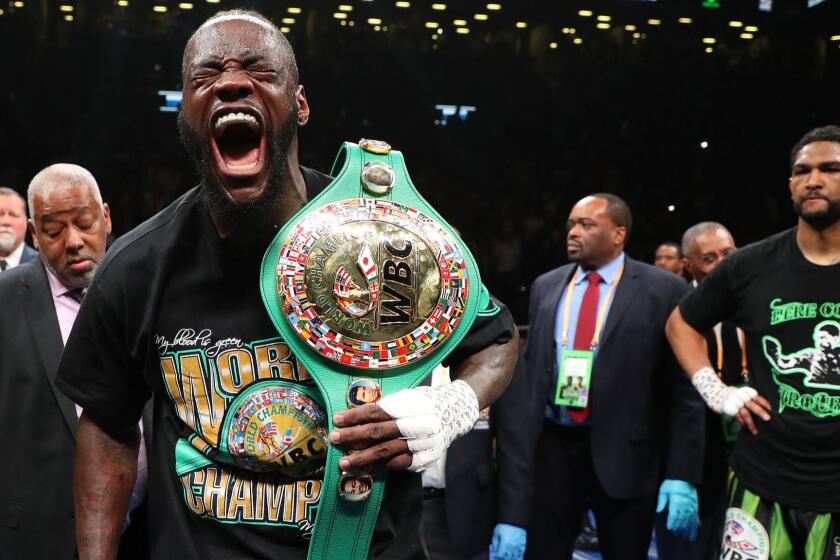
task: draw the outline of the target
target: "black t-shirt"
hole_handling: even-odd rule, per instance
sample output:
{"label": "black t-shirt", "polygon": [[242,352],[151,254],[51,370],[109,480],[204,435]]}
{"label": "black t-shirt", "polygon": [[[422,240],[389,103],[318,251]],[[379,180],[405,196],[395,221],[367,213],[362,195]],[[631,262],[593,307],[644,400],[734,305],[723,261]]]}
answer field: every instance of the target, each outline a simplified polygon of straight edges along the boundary
{"label": "black t-shirt", "polygon": [[[259,474],[215,460],[225,418],[232,413],[234,397],[250,384],[263,379],[281,379],[314,389],[314,384],[271,323],[259,293],[259,271],[264,248],[244,253],[218,238],[199,188],[195,188],[115,243],[98,270],[68,342],[58,374],[58,386],[107,429],[121,430],[137,423],[147,398],[154,397],[154,426],[149,483],[150,550],[152,558],[305,559],[321,490],[320,478],[294,479],[273,473]],[[419,534],[422,499],[419,475],[407,472],[389,473],[384,501],[371,546],[371,557],[409,559],[425,557]],[[480,316],[457,351],[463,356],[512,337],[513,319],[505,308],[498,313]],[[329,177],[303,168],[310,198],[328,184]]]}
{"label": "black t-shirt", "polygon": [[705,331],[721,320],[730,319],[745,331],[751,385],[772,404],[771,421],[756,419],[758,436],[742,428],[734,450],[733,467],[740,481],[753,492],[782,504],[816,512],[840,512],[840,334],[840,265],[820,266],[808,261],[799,249],[794,228],[742,249],[727,258],[694,290],[679,304],[684,319],[698,331]]}

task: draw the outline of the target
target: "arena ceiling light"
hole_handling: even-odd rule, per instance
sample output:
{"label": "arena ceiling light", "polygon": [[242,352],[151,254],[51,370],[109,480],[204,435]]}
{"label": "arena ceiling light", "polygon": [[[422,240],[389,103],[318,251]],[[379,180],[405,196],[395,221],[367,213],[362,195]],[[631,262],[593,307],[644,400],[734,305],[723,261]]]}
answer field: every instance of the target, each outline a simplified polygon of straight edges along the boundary
{"label": "arena ceiling light", "polygon": [[383,21],[379,18],[368,18],[367,21],[368,24],[375,25],[380,25],[382,22]]}
{"label": "arena ceiling light", "polygon": [[517,23],[516,21],[515,27],[519,29],[524,29],[528,27],[528,26],[527,22],[522,21],[518,21]]}
{"label": "arena ceiling light", "polygon": [[609,29],[610,29],[610,24],[608,23],[598,23],[597,25],[596,23],[596,28],[604,30]]}
{"label": "arena ceiling light", "polygon": [[638,26],[634,25],[630,24],[631,25],[625,25],[624,29],[627,31],[636,31],[637,27]]}
{"label": "arena ceiling light", "polygon": [[552,42],[549,44],[549,48],[552,49],[557,49],[558,47],[558,43],[554,42]]}
{"label": "arena ceiling light", "polygon": [[716,43],[716,39],[712,37],[705,37],[703,38],[702,39],[702,43],[711,45]]}
{"label": "arena ceiling light", "polygon": [[168,11],[168,10],[167,6],[161,5],[156,5],[152,8],[154,12],[159,13],[164,13]]}
{"label": "arena ceiling light", "polygon": [[751,33],[742,33],[741,35],[740,33],[740,38],[745,39],[753,39],[754,37],[755,36]]}
{"label": "arena ceiling light", "polygon": [[833,35],[835,36],[831,36],[830,39],[832,41],[840,41],[840,35]]}
{"label": "arena ceiling light", "polygon": [[343,20],[347,18],[349,16],[345,13],[341,12],[337,12],[333,13],[333,18]]}
{"label": "arena ceiling light", "polygon": [[349,12],[353,10],[353,6],[351,5],[350,5],[343,4],[338,6],[338,10],[344,12]]}
{"label": "arena ceiling light", "polygon": [[72,13],[74,9],[74,6],[70,5],[61,5],[60,4],[59,9],[61,12],[65,12]]}
{"label": "arena ceiling light", "polygon": [[178,4],[178,8],[185,10],[189,10],[193,9],[193,4],[188,2],[182,2]]}
{"label": "arena ceiling light", "polygon": [[436,22],[432,21],[428,21],[424,23],[425,28],[432,29],[437,29],[440,25]]}
{"label": "arena ceiling light", "polygon": [[497,11],[501,10],[502,6],[501,4],[495,3],[488,3],[486,6],[487,10],[493,11]]}
{"label": "arena ceiling light", "polygon": [[611,20],[611,16],[607,15],[598,15],[596,19],[601,22],[610,22]]}
{"label": "arena ceiling light", "polygon": [[758,27],[754,26],[746,26],[744,29],[745,32],[752,33],[758,32]]}
{"label": "arena ceiling light", "polygon": [[438,11],[443,11],[447,8],[446,4],[440,3],[433,3],[431,6],[432,9]]}
{"label": "arena ceiling light", "polygon": [[455,26],[465,26],[467,25],[467,21],[462,19],[456,19],[452,21]]}
{"label": "arena ceiling light", "polygon": [[573,39],[573,43],[578,45],[583,43],[583,41],[581,38],[577,37]]}
{"label": "arena ceiling light", "polygon": [[216,4],[220,2],[220,0],[206,0],[208,4],[209,3],[212,4]]}
{"label": "arena ceiling light", "polygon": [[677,21],[682,24],[690,24],[693,22],[692,18],[688,17],[679,17]]}
{"label": "arena ceiling light", "polygon": [[579,10],[578,13],[579,16],[584,17],[591,17],[593,14],[594,13],[590,10]]}
{"label": "arena ceiling light", "polygon": [[456,28],[456,33],[461,34],[469,34],[470,32],[469,28],[465,27],[460,27]]}
{"label": "arena ceiling light", "polygon": [[483,13],[477,13],[474,15],[474,19],[480,21],[484,21],[488,20],[488,15]]}
{"label": "arena ceiling light", "polygon": [[1,7],[0,9],[0,16],[1,16],[5,13],[3,9]]}
{"label": "arena ceiling light", "polygon": [[12,5],[16,8],[23,8],[24,6],[24,2],[19,0],[12,3]]}
{"label": "arena ceiling light", "polygon": [[743,27],[743,22],[735,20],[731,21],[728,24],[730,27],[737,28]]}
{"label": "arena ceiling light", "polygon": [[298,14],[302,13],[302,9],[299,7],[293,7],[289,6],[287,10],[289,14]]}
{"label": "arena ceiling light", "polygon": [[116,4],[120,7],[127,7],[129,4],[128,0],[118,0]]}
{"label": "arena ceiling light", "polygon": [[64,16],[64,20],[68,22],[70,22],[74,21],[74,16],[70,14],[68,14]]}
{"label": "arena ceiling light", "polygon": [[706,47],[705,50],[706,53],[709,54],[713,53],[714,49],[711,47]]}
{"label": "arena ceiling light", "polygon": [[658,26],[662,24],[661,20],[657,19],[649,19],[648,18],[647,23],[652,26]]}
{"label": "arena ceiling light", "polygon": [[280,27],[280,31],[285,34],[288,34],[291,30],[291,28],[284,26],[282,27]]}
{"label": "arena ceiling light", "polygon": [[395,3],[396,7],[401,8],[408,8],[412,5],[411,4],[410,2],[404,0],[400,0]]}

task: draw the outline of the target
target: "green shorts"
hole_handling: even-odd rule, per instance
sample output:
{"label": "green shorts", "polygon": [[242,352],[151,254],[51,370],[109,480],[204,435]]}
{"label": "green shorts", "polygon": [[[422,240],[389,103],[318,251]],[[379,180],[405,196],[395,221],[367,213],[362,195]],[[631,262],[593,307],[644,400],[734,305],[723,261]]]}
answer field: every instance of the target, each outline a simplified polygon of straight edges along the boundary
{"label": "green shorts", "polygon": [[739,483],[734,473],[730,473],[730,498],[725,520],[720,560],[825,560],[840,559],[840,534],[837,530],[836,514],[811,512],[784,506],[756,495]]}

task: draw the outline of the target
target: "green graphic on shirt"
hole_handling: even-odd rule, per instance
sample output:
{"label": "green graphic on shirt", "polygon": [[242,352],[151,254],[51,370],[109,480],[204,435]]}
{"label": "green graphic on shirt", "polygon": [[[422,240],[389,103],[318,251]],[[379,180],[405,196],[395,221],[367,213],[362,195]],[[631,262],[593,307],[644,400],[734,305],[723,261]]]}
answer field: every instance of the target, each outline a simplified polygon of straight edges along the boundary
{"label": "green graphic on shirt", "polygon": [[804,319],[813,319],[819,317],[826,319],[840,319],[840,302],[825,302],[821,304],[813,302],[795,302],[782,303],[781,298],[775,298],[770,303],[770,326],[786,322]]}
{"label": "green graphic on shirt", "polygon": [[[194,515],[223,523],[283,526],[296,529],[303,539],[310,538],[317,513],[322,485],[321,480],[299,480],[230,469],[223,465],[217,465],[205,460],[193,470],[179,474],[185,504]],[[191,445],[182,439],[178,444],[180,453],[184,453]],[[197,460],[204,457],[195,451]]]}
{"label": "green graphic on shirt", "polygon": [[783,412],[785,408],[788,408],[805,411],[819,418],[840,416],[840,396],[834,396],[824,392],[820,392],[812,394],[804,393],[800,393],[797,389],[779,381],[776,375],[779,372],[773,368],[774,380],[779,387],[779,413]]}
{"label": "green graphic on shirt", "polygon": [[763,336],[762,341],[763,352],[771,366],[774,382],[779,386],[779,413],[788,408],[802,410],[818,417],[835,416],[840,415],[840,397],[826,392],[805,393],[782,381],[782,377],[802,375],[802,383],[806,388],[826,389],[840,391],[840,323],[830,320],[819,322],[813,329],[814,346],[788,354],[783,353],[781,341],[771,336]]}
{"label": "green graphic on shirt", "polygon": [[[288,418],[271,407],[278,398],[302,406],[310,375],[297,361],[284,341],[278,337],[248,342],[238,338],[216,337],[211,329],[181,328],[172,336],[156,335],[163,385],[178,417],[193,433],[186,439],[179,439],[175,451],[175,472],[183,492],[184,504],[193,515],[222,523],[267,525],[288,528],[305,540],[311,537],[320,499],[322,480],[291,477],[279,463],[276,472],[256,472],[243,460],[245,431],[239,429],[245,417],[262,418],[259,433],[254,433],[253,444],[276,450],[282,447],[277,460],[285,459],[294,468],[298,455],[307,457],[324,449],[307,448],[309,453],[295,453],[310,440],[294,438],[301,431],[293,421],[305,411],[290,410]],[[236,398],[258,388],[266,388],[253,399]]]}
{"label": "green graphic on shirt", "polygon": [[770,325],[774,325],[785,322],[800,319],[816,318],[817,304],[813,303],[791,302],[783,304],[781,298],[776,298],[770,302],[771,316]]}

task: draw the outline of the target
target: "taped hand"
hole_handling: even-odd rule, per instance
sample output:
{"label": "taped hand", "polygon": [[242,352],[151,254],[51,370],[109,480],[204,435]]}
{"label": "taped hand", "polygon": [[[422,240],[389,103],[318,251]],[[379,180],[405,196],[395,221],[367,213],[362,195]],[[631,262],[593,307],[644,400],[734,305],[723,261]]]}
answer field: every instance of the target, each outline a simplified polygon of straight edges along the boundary
{"label": "taped hand", "polygon": [[663,482],[659,491],[657,509],[657,513],[663,512],[667,506],[668,514],[666,526],[668,530],[690,541],[695,541],[700,523],[698,512],[698,501],[696,489],[693,485],[685,481],[668,479]]}
{"label": "taped hand", "polygon": [[468,384],[461,380],[456,380],[449,384],[437,387],[418,387],[397,392],[381,399],[377,404],[383,411],[396,420],[397,426],[412,455],[412,462],[408,470],[418,472],[423,470],[441,456],[454,439],[470,431],[479,416],[478,402],[475,394]]}
{"label": "taped hand", "polygon": [[524,556],[527,540],[527,534],[526,530],[519,527],[503,523],[499,523],[495,527],[490,547],[489,560],[521,560]]}

